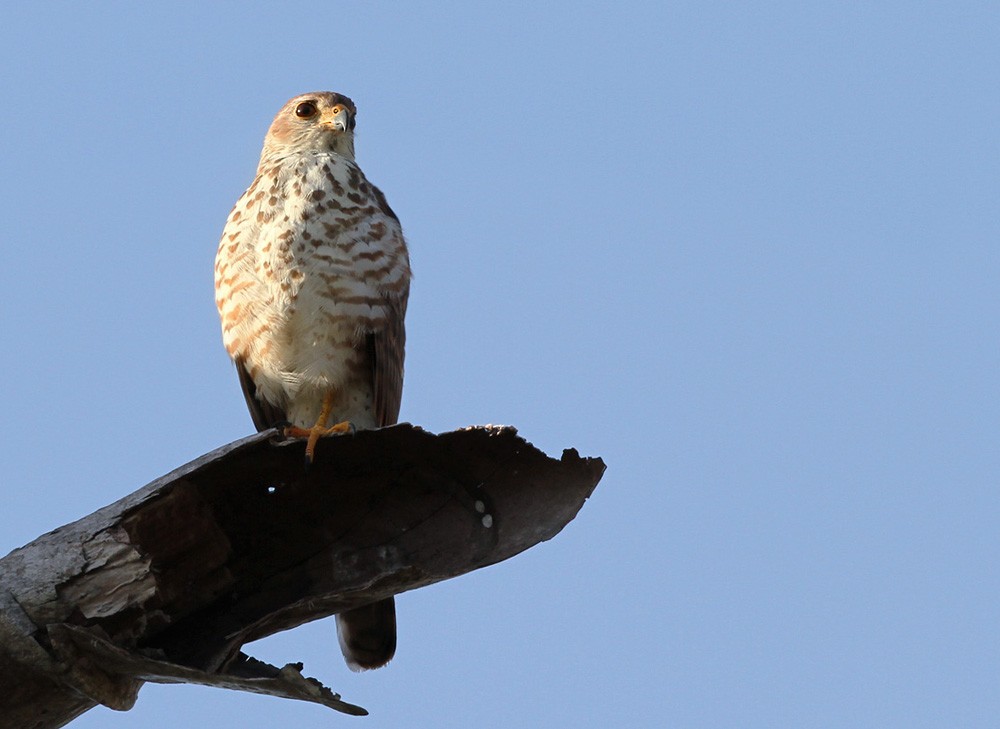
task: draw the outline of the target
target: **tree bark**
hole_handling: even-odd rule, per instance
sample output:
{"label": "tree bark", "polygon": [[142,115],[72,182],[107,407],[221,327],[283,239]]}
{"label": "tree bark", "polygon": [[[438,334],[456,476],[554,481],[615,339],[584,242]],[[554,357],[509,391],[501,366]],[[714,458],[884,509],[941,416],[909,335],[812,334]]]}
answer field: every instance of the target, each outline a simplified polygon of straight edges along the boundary
{"label": "tree bark", "polygon": [[0,727],[43,729],[62,726],[98,703],[120,711],[130,709],[143,682],[197,683],[313,701],[350,714],[367,713],[301,673],[299,663],[277,668],[240,653],[242,644],[351,608],[499,562],[557,534],[576,514],[601,478],[605,464],[567,449],[560,460],[550,459],[506,427],[476,427],[438,435],[404,424],[320,441],[313,466],[305,469],[303,442],[283,440],[275,429],[256,434],[207,454],[85,518],[52,531],[0,560]]}

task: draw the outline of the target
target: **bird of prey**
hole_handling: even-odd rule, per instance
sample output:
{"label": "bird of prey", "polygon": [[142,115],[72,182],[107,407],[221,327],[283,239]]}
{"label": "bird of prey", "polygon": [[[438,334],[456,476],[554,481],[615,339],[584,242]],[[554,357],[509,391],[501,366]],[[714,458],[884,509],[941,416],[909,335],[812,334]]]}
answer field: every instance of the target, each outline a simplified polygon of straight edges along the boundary
{"label": "bird of prey", "polygon": [[[294,97],[281,108],[267,132],[255,178],[229,214],[215,262],[215,288],[225,347],[235,363],[249,410],[258,431],[285,424],[285,435],[307,438],[306,459],[311,462],[319,436],[395,424],[400,407],[404,356],[404,319],[411,276],[407,249],[400,224],[381,191],[368,181],[355,160],[354,138],[356,107],[348,97],[333,92],[315,92]],[[395,608],[392,598],[338,614],[338,637],[347,663],[354,671],[382,666],[391,659],[396,645]]]}

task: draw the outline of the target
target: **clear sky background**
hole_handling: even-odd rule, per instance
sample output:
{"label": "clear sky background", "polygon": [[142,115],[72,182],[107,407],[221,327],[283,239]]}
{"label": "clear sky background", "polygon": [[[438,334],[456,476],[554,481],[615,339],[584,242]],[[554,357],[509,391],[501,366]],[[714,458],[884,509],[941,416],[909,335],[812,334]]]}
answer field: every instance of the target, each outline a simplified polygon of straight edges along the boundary
{"label": "clear sky background", "polygon": [[997,288],[1000,277],[1000,4],[952,2],[433,3],[9,3],[0,26],[2,254],[0,269],[0,375],[3,379],[1,554],[117,499],[170,470],[252,430],[234,371],[222,348],[212,289],[214,251],[229,209],[251,180],[265,130],[285,99],[309,90],[340,90],[359,104],[357,158],[404,222],[415,268],[402,418],[437,432],[482,423],[509,423],[550,455],[570,446],[607,460],[607,475],[578,517],[556,539],[500,565],[399,597],[398,656],[387,669],[356,676],[343,666],[330,619],[250,645],[249,652],[278,665],[294,661],[373,715],[359,720],[306,704],[198,687],[146,685],[131,713],[94,708],[74,728],[277,727],[995,727],[1000,715],[1000,341]]}

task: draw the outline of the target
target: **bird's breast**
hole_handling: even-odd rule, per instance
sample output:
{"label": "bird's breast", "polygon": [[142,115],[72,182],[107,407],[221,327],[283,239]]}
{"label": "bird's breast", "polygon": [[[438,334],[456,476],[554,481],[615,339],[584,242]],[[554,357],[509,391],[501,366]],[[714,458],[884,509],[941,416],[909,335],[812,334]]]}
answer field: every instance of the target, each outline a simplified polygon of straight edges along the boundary
{"label": "bird's breast", "polygon": [[274,272],[272,286],[276,300],[289,311],[290,318],[320,334],[348,326],[354,333],[377,330],[387,316],[385,298],[409,278],[409,269],[402,233],[397,220],[382,209],[377,195],[357,166],[333,155],[321,155],[314,159],[303,159],[294,164],[281,185],[283,203],[273,235],[261,236],[261,265]]}
{"label": "bird's breast", "polygon": [[409,263],[400,225],[379,194],[356,165],[335,155],[313,155],[286,159],[272,168],[262,167],[253,186],[245,193],[240,220],[247,221],[240,233],[253,268],[245,312],[249,314],[239,340],[253,344],[240,356],[249,362],[259,389],[270,392],[283,387],[287,394],[303,386],[336,385],[367,371],[365,335],[382,329],[390,315],[389,299],[405,296],[409,278]]}

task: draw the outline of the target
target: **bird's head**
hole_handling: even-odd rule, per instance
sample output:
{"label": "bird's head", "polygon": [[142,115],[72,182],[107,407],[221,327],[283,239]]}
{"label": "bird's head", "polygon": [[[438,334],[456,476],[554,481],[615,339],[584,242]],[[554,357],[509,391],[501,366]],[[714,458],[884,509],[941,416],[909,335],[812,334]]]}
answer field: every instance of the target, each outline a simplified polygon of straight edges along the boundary
{"label": "bird's head", "polygon": [[265,139],[263,157],[270,157],[295,152],[332,152],[354,160],[354,132],[356,117],[356,107],[348,97],[334,92],[315,92],[297,96],[286,103],[276,116]]}

